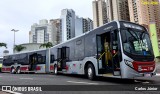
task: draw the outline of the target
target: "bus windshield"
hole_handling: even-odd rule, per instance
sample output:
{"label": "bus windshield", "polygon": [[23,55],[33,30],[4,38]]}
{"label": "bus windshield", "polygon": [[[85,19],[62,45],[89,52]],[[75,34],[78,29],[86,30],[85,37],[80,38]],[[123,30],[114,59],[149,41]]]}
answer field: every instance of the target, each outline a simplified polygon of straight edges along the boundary
{"label": "bus windshield", "polygon": [[122,39],[123,43],[123,47],[124,51],[132,55],[140,55],[147,56],[151,56],[153,55],[152,48],[149,36],[147,32],[135,29],[127,28],[129,29],[121,29]]}

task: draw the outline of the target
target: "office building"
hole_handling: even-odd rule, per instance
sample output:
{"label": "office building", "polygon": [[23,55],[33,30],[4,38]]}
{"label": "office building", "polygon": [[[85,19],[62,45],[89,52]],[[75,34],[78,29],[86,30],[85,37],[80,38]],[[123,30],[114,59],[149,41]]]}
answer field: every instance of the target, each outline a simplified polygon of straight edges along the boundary
{"label": "office building", "polygon": [[107,8],[105,0],[96,0],[92,2],[93,12],[93,18],[94,28],[101,26],[106,23],[107,23],[107,10],[106,6]]}
{"label": "office building", "polygon": [[113,20],[123,20],[130,21],[129,11],[128,4],[128,0],[106,0],[107,6],[107,12],[108,22],[112,21]]}
{"label": "office building", "polygon": [[55,40],[56,42],[56,32],[54,31],[56,31],[54,26],[50,23],[48,23],[48,20],[43,19],[45,20],[40,20],[38,25],[37,23],[36,23],[31,26],[31,31],[29,33],[29,43],[45,43],[49,42],[53,43],[54,46],[56,44]]}
{"label": "office building", "polygon": [[93,29],[93,21],[89,18],[85,18],[76,16],[75,21],[75,36],[78,36],[84,33]]}
{"label": "office building", "polygon": [[55,30],[56,34],[56,43],[58,44],[62,42],[62,28],[61,24],[62,26],[61,19],[51,19],[50,22],[54,27],[55,25],[56,30],[55,28],[56,32]]}
{"label": "office building", "polygon": [[61,18],[59,19],[61,19],[62,33],[62,42],[63,42],[72,38],[75,37],[75,14],[74,10],[70,9],[64,9],[62,10],[61,11]]}

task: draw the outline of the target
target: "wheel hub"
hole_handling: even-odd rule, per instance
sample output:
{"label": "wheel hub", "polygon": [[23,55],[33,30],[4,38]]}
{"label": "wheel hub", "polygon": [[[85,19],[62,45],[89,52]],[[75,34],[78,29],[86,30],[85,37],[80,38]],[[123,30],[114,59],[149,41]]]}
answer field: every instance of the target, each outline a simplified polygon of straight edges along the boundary
{"label": "wheel hub", "polygon": [[90,68],[88,68],[88,76],[91,77],[92,75],[92,69]]}

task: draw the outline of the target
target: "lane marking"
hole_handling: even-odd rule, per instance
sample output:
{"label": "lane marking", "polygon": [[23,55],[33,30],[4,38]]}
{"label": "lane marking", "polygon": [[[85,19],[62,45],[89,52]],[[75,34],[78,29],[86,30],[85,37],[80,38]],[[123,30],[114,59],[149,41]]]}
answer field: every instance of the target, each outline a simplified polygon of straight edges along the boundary
{"label": "lane marking", "polygon": [[22,94],[22,93],[10,91],[11,90],[6,90],[1,92],[5,92],[13,94]]}
{"label": "lane marking", "polygon": [[142,81],[134,80],[135,83],[140,83]]}
{"label": "lane marking", "polygon": [[142,82],[143,84],[147,84],[151,82],[149,82],[145,81],[147,82]]}
{"label": "lane marking", "polygon": [[160,76],[160,73],[156,73],[156,76]]}
{"label": "lane marking", "polygon": [[33,78],[19,78],[21,79],[25,79],[26,81],[26,79],[31,80],[33,80]]}
{"label": "lane marking", "polygon": [[68,81],[66,82],[74,83],[87,84],[98,85],[98,83],[95,83],[83,82],[72,81]]}

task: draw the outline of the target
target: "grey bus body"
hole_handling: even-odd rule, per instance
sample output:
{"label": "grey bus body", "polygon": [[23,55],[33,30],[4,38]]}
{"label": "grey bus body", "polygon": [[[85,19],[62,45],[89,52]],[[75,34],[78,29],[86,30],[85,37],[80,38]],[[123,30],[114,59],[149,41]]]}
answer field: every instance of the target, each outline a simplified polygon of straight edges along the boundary
{"label": "grey bus body", "polygon": [[[84,34],[80,36],[67,41],[67,42],[62,43],[50,48],[50,53],[54,59],[52,62],[54,67],[57,67],[57,71],[60,72],[68,74],[81,74],[95,76],[105,76],[109,77],[126,78],[143,77],[149,74],[151,76],[155,75],[156,73],[154,58],[152,47],[150,47],[151,44],[149,39],[149,35],[146,29],[142,26],[134,23],[123,21],[113,21],[102,26],[89,32],[85,33]],[[129,40],[128,41],[132,39],[133,44],[134,42],[134,46],[138,41],[138,37],[134,39],[134,33],[132,31],[134,31],[138,33],[135,37],[140,36],[139,32],[143,32],[142,35],[145,38],[141,40],[141,42],[145,41],[144,43],[146,46],[145,50],[146,49],[150,49],[145,51],[143,51],[147,54],[139,54],[135,55],[130,53],[131,52],[124,51],[125,39],[128,36],[123,34],[123,32],[128,33],[128,32],[133,33],[133,34],[128,35],[131,36],[125,41]],[[108,42],[110,43],[110,52],[115,51],[118,53],[115,55],[112,54],[112,59],[109,66],[106,66],[106,61],[104,58],[105,56],[103,52],[104,52],[104,47],[102,47],[102,46],[104,42],[103,38],[108,38]],[[136,48],[135,53],[142,53],[144,52],[135,47]],[[123,30],[133,30],[127,32]],[[90,70],[91,72],[93,74],[90,74]],[[91,79],[94,77],[90,77]],[[88,68],[91,67],[90,69]]]}
{"label": "grey bus body", "polygon": [[23,72],[30,72],[45,73],[47,72],[46,67],[46,66],[50,65],[48,63],[48,61],[46,61],[48,56],[47,56],[48,54],[46,49],[42,50],[41,50],[26,52],[20,53],[8,55],[6,56],[4,56],[2,70],[2,72],[7,72],[15,73],[18,71],[20,72],[18,73]]}
{"label": "grey bus body", "polygon": [[[17,54],[20,56],[22,54],[26,54],[26,58],[17,59],[18,61],[13,59],[16,54],[12,55],[5,56],[2,71],[9,70],[9,68],[12,73],[12,67],[17,70],[17,64],[22,68],[25,64],[28,68],[28,71],[32,70],[31,71],[49,73],[53,72],[55,74],[59,73],[70,74],[74,74],[87,75],[89,79],[93,79],[97,76],[103,76],[121,78],[128,78],[141,77],[152,76],[156,75],[156,71],[153,51],[150,40],[149,35],[147,31],[143,26],[133,23],[125,21],[113,21],[91,31],[85,33],[77,37],[71,39],[67,41],[54,46],[48,49],[41,51],[35,51]],[[36,58],[36,66],[32,69],[30,69],[31,63],[35,60],[31,58]],[[109,50],[106,50],[106,43],[108,43]],[[110,59],[107,59],[109,55],[107,54],[110,53]],[[9,59],[10,56],[12,57],[12,59]],[[20,61],[23,60],[24,64]]]}

